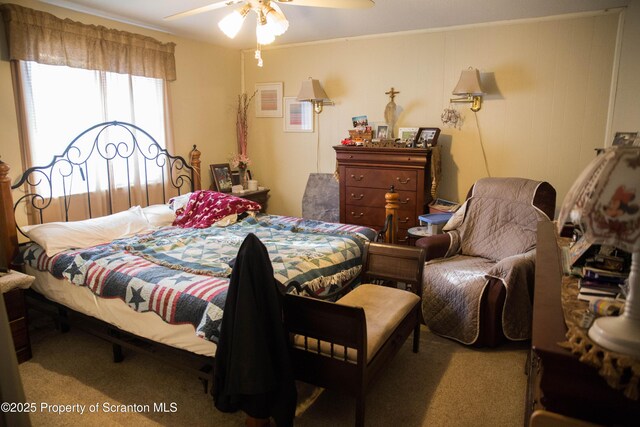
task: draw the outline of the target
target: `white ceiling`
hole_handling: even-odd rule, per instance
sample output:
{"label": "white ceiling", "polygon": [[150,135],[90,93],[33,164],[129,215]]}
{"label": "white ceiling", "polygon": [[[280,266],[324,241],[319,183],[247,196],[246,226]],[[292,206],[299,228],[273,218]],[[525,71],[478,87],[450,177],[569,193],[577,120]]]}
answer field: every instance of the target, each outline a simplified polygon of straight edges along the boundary
{"label": "white ceiling", "polygon": [[[288,31],[276,39],[273,45],[278,45],[357,36],[463,25],[591,11],[623,6],[634,0],[375,0],[375,7],[356,10],[297,6],[292,4],[279,4],[290,23]],[[224,46],[242,49],[255,47],[255,14],[248,15],[241,31],[233,40],[227,38],[217,27],[217,22],[237,6],[231,6],[171,21],[163,20],[166,16],[207,5],[219,0],[41,0],[46,3],[167,32]]]}

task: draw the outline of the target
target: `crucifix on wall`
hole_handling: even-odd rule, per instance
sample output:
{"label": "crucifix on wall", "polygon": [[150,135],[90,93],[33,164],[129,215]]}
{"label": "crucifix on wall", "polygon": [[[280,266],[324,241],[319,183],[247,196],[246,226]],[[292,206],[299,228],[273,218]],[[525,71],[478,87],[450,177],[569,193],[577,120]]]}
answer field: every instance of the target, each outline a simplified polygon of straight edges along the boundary
{"label": "crucifix on wall", "polygon": [[394,129],[396,118],[396,105],[394,101],[395,96],[401,92],[395,90],[393,86],[389,91],[385,92],[385,94],[389,95],[390,99],[385,109],[384,114],[385,121],[388,126],[388,138],[394,139]]}

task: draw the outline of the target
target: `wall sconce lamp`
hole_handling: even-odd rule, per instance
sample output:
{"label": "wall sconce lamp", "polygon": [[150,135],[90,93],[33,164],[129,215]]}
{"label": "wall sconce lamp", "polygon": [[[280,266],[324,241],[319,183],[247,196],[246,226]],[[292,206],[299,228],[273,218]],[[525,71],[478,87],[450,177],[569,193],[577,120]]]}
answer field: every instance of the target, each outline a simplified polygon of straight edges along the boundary
{"label": "wall sconce lamp", "polygon": [[332,103],[318,81],[318,80],[310,78],[302,83],[301,88],[297,97],[298,101],[312,102],[314,110],[319,115],[323,110],[323,104],[332,105]]}
{"label": "wall sconce lamp", "polygon": [[472,112],[476,112],[481,109],[482,97],[484,93],[481,88],[480,84],[479,71],[471,67],[462,71],[460,78],[452,93],[454,95],[462,95],[466,97],[462,98],[454,98],[450,99],[450,103],[470,103]]}

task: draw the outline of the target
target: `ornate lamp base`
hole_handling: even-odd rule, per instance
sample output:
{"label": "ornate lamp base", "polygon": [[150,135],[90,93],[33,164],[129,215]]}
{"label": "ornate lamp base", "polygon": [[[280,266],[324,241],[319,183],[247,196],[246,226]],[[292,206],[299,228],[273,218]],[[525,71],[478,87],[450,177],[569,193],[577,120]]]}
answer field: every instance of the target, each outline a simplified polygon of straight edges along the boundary
{"label": "ornate lamp base", "polygon": [[640,292],[640,253],[634,252],[632,255],[632,261],[630,275],[628,280],[629,286],[629,290],[626,301],[623,314],[617,317],[604,317],[596,319],[594,323],[589,330],[588,335],[595,343],[607,349],[640,358],[640,295],[637,293]]}

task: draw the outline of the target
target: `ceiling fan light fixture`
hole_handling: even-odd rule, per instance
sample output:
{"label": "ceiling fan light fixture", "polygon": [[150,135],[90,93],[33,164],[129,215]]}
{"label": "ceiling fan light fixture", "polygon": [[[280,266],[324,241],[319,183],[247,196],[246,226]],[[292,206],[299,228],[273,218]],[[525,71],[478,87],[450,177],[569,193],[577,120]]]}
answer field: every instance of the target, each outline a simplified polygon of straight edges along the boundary
{"label": "ceiling fan light fixture", "polygon": [[289,26],[289,23],[284,14],[276,3],[269,3],[269,5],[263,7],[263,12],[266,17],[267,24],[271,29],[272,33],[276,36],[284,34],[287,30]]}
{"label": "ceiling fan light fixture", "polygon": [[275,36],[270,26],[266,22],[266,18],[265,20],[261,10],[257,19],[256,32],[257,43],[261,45],[267,45],[271,43],[275,40]]}
{"label": "ceiling fan light fixture", "polygon": [[238,34],[247,15],[251,9],[251,6],[248,4],[240,8],[235,10],[231,13],[224,17],[218,24],[221,31],[228,37],[232,39]]}

